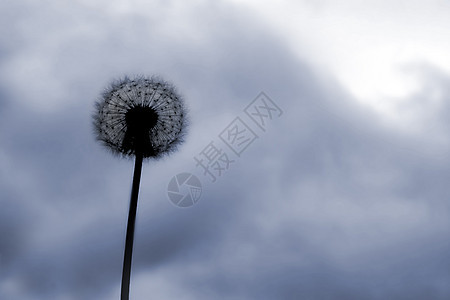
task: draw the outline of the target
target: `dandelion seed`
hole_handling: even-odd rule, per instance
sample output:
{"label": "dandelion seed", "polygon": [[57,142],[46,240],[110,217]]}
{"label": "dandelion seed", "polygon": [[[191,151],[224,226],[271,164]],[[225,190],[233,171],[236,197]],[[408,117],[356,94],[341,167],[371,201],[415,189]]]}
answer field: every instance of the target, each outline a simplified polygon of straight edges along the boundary
{"label": "dandelion seed", "polygon": [[135,156],[139,153],[145,158],[157,158],[174,150],[182,140],[186,124],[183,101],[172,85],[158,78],[154,77],[149,79],[140,77],[135,79],[126,78],[114,83],[103,94],[101,99],[97,104],[97,112],[94,117],[94,124],[98,139],[111,149],[114,153],[125,156]]}

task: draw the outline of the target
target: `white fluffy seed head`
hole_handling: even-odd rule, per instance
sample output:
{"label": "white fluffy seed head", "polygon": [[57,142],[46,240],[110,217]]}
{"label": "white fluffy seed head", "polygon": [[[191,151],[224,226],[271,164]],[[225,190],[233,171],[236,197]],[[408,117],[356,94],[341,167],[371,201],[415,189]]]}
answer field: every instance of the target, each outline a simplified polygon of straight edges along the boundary
{"label": "white fluffy seed head", "polygon": [[174,150],[182,142],[187,126],[186,111],[183,100],[172,85],[158,77],[136,77],[132,79],[126,77],[112,83],[110,87],[106,89],[96,104],[96,111],[93,116],[95,131],[98,139],[116,154],[127,157],[136,155],[139,151],[146,158],[158,158]]}

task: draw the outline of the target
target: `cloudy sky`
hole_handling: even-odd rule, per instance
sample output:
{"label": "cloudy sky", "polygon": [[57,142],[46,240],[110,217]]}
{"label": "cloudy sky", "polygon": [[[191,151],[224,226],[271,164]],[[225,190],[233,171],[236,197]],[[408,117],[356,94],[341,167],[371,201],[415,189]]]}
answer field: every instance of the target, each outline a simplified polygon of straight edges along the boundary
{"label": "cloudy sky", "polygon": [[[450,295],[450,59],[450,4],[444,0],[399,1],[309,1],[258,1],[254,0],[188,1],[100,0],[55,1],[5,0],[0,3],[0,297],[7,300],[80,299],[119,299],[123,252],[133,161],[114,157],[95,140],[91,120],[95,101],[111,80],[130,74],[159,75],[175,84],[188,105],[191,123],[186,141],[174,155],[144,164],[137,219],[130,299],[448,299]],[[200,179],[203,189],[200,201],[189,208],[178,208],[168,200],[167,185],[174,174],[191,172]],[[213,183],[197,166],[194,159],[212,141],[236,161]],[[239,117],[259,136],[238,158],[218,137],[235,117]],[[263,132],[246,116],[244,109],[263,90],[284,113],[270,121]]]}

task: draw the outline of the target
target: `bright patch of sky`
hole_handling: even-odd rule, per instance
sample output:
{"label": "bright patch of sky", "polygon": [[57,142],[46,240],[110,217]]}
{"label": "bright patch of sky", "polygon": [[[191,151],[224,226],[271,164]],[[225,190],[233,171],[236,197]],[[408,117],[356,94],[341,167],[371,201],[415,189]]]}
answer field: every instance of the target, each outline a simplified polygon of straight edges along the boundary
{"label": "bright patch of sky", "polygon": [[410,101],[412,95],[421,90],[426,83],[414,70],[424,64],[435,66],[450,73],[450,41],[447,34],[450,26],[450,3],[446,1],[284,1],[267,1],[245,0],[233,2],[245,5],[273,27],[277,33],[282,35],[290,45],[293,52],[325,72],[331,72],[338,80],[356,99],[399,125],[411,125],[421,112],[401,109]]}

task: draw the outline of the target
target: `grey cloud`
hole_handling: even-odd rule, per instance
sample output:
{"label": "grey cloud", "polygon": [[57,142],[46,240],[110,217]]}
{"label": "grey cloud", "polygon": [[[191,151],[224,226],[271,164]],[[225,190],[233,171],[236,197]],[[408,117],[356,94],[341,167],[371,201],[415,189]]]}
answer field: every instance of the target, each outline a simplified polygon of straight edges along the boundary
{"label": "grey cloud", "polygon": [[[31,99],[18,99],[21,83],[13,76],[6,92],[10,103],[2,113],[2,140],[2,210],[0,214],[0,254],[7,260],[0,265],[0,297],[11,299],[99,299],[114,292],[119,287],[127,204],[132,162],[114,159],[95,143],[91,130],[91,107],[102,85],[112,77],[131,71],[135,73],[154,70],[170,77],[185,94],[192,110],[193,128],[206,127],[190,133],[187,145],[178,156],[145,166],[142,189],[136,236],[133,276],[137,278],[146,273],[175,275],[164,279],[181,291],[186,299],[210,298],[251,299],[339,299],[429,298],[445,299],[448,295],[449,262],[447,192],[448,159],[433,157],[418,137],[410,137],[382,126],[379,117],[359,106],[338,85],[316,75],[307,64],[292,56],[284,44],[249,13],[224,4],[207,4],[187,9],[186,26],[197,31],[177,35],[163,18],[174,15],[160,4],[161,14],[125,14],[119,16],[74,4],[74,13],[79,19],[66,19],[70,10],[49,1],[44,15],[39,17],[29,9],[18,13],[30,32],[18,31],[24,51],[45,59],[53,83],[37,78],[31,90],[45,84],[45,90],[62,89],[67,95],[48,96],[59,103],[54,110],[40,112],[26,103],[46,101],[45,94],[25,94]],[[243,155],[217,183],[211,184],[203,177],[204,193],[198,205],[186,210],[175,209],[165,198],[164,189],[178,163],[187,171],[198,172],[187,150],[201,149],[203,138],[217,138],[215,120],[224,115],[237,115],[263,89],[284,109],[284,115],[271,123],[271,127]],[[12,58],[21,57],[22,52],[10,45]],[[160,300],[168,297],[158,287],[154,292]],[[48,30],[60,24],[64,31]],[[432,144],[437,150],[446,151],[445,147]],[[443,82],[448,82],[446,73],[441,75]],[[138,299],[147,299],[149,295],[138,295]],[[30,30],[42,23],[43,29]],[[19,69],[17,77],[26,76]],[[11,281],[21,288],[11,288]]]}

